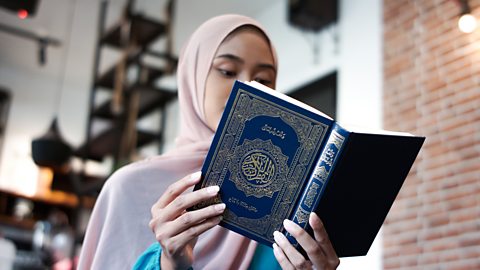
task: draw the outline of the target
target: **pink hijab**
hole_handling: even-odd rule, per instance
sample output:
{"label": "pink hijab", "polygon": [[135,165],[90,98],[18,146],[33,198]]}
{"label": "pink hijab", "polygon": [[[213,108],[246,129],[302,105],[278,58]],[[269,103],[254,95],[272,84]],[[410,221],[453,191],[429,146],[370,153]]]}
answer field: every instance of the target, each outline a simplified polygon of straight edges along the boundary
{"label": "pink hijab", "polygon": [[[242,25],[253,25],[265,32],[257,22],[250,18],[238,15],[223,15],[211,19],[202,24],[192,35],[181,53],[177,72],[179,102],[181,110],[180,134],[176,141],[176,147],[166,154],[131,164],[117,171],[109,178],[97,200],[89,222],[79,261],[78,269],[130,269],[143,251],[156,240],[153,233],[148,226],[151,207],[169,185],[187,175],[200,169],[214,133],[205,123],[204,112],[204,98],[206,79],[215,54],[222,41],[233,31]],[[247,269],[255,251],[257,243],[217,225],[200,236],[194,250],[194,269]],[[276,63],[275,53],[272,46],[272,53]]]}

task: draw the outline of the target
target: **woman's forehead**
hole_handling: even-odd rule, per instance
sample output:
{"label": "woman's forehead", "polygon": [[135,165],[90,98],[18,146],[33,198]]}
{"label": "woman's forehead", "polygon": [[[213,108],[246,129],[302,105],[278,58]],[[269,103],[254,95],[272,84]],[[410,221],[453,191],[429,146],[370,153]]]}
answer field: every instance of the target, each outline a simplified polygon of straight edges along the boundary
{"label": "woman's forehead", "polygon": [[269,44],[265,38],[257,32],[243,32],[237,32],[228,39],[221,43],[215,55],[214,59],[222,58],[226,60],[230,60],[241,63],[247,59],[254,60],[257,62],[267,63],[271,65],[274,65],[273,53]]}
{"label": "woman's forehead", "polygon": [[233,36],[239,33],[245,32],[254,33],[255,33],[263,37],[268,44],[270,45],[270,41],[268,37],[265,32],[256,26],[249,24],[244,24],[234,29],[224,38],[223,42],[224,42],[228,40]]}

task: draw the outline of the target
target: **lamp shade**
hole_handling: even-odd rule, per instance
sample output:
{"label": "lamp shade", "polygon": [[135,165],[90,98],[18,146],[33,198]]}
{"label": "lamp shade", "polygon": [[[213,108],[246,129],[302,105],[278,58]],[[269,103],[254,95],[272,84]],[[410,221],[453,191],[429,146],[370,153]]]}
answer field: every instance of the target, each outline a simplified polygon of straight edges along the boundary
{"label": "lamp shade", "polygon": [[60,133],[58,127],[57,120],[55,117],[48,131],[42,136],[33,140],[32,143],[32,156],[35,163],[39,166],[48,167],[53,169],[54,171],[59,169],[68,162],[72,154],[72,149],[69,144],[64,141]]}

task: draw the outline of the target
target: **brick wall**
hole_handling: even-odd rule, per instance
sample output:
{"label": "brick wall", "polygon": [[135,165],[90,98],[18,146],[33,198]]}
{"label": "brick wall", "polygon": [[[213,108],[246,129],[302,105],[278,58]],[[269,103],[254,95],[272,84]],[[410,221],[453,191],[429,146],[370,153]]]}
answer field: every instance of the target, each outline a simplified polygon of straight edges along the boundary
{"label": "brick wall", "polygon": [[[427,136],[427,140],[385,223],[383,264],[385,269],[480,269],[480,25],[474,33],[464,34],[457,29],[457,22],[460,9],[457,0],[384,0],[384,125],[385,129],[401,130]],[[469,0],[473,13],[480,22],[480,0]]]}

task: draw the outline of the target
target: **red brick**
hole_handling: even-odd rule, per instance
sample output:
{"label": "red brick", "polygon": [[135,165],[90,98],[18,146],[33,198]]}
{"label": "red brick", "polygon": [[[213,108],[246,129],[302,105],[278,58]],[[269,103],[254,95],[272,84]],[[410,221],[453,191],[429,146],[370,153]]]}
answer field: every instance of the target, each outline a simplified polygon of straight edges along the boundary
{"label": "red brick", "polygon": [[[427,136],[427,140],[409,176],[388,216],[384,226],[384,269],[480,269],[480,86],[480,29],[471,34],[460,33],[456,26],[459,9],[457,1],[443,0],[409,1],[404,0],[384,0],[384,7],[384,127],[395,130],[404,129]],[[480,17],[480,0],[469,0],[473,14]]]}

